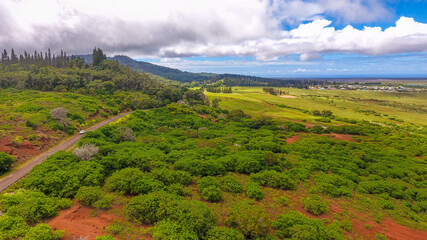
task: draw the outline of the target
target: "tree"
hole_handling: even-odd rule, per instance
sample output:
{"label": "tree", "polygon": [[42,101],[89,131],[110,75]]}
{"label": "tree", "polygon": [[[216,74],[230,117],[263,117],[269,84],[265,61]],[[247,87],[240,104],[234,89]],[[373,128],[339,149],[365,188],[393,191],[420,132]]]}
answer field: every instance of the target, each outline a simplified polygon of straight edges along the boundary
{"label": "tree", "polygon": [[5,172],[9,170],[12,163],[13,163],[14,159],[13,157],[3,152],[0,152],[0,173],[3,172]]}
{"label": "tree", "polygon": [[217,108],[219,107],[219,103],[221,100],[217,98],[216,98],[212,100],[212,107]]}
{"label": "tree", "polygon": [[95,48],[93,51],[93,65],[95,66],[99,66],[103,60],[107,59],[106,55],[103,52],[100,48]]}
{"label": "tree", "polygon": [[92,187],[84,186],[80,188],[76,195],[76,199],[79,200],[82,205],[86,206],[90,206],[94,203],[102,198],[102,192],[100,188],[101,187]]}
{"label": "tree", "polygon": [[53,119],[57,120],[58,122],[64,126],[67,126],[69,121],[68,122],[67,115],[68,111],[62,108],[62,107],[58,107],[50,111],[50,113]]}
{"label": "tree", "polygon": [[135,139],[135,135],[134,137],[133,131],[132,129],[127,127],[122,127],[124,128],[120,128],[119,131],[120,139],[123,141],[134,141]]}
{"label": "tree", "polygon": [[264,208],[257,205],[252,201],[247,200],[239,202],[233,207],[228,219],[227,218],[227,222],[229,226],[238,230],[244,234],[248,238],[254,238],[264,236],[268,234],[271,224],[269,219]]}
{"label": "tree", "polygon": [[94,155],[98,154],[99,149],[96,145],[89,143],[88,143],[79,148],[76,148],[73,152],[76,156],[83,160],[91,160]]}

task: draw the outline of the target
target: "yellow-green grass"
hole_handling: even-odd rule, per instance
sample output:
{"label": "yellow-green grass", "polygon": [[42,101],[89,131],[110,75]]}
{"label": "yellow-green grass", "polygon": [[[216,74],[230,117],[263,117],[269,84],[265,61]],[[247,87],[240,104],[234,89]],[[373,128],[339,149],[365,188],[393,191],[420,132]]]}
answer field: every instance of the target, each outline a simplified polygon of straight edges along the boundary
{"label": "yellow-green grass", "polygon": [[[307,120],[307,122],[314,122],[317,117],[293,108],[308,110],[331,110],[335,115],[339,117],[360,120],[365,120],[377,122],[401,123],[389,118],[402,119],[405,123],[412,123],[418,125],[427,125],[427,92],[382,92],[360,91],[330,90],[317,90],[307,89],[285,88],[281,89],[296,97],[294,98],[287,98],[273,95],[263,92],[261,87],[233,87],[233,93],[212,93],[206,92],[206,94],[211,100],[215,98],[221,98],[220,107],[230,110],[241,109],[253,116],[259,116],[261,115],[282,118],[292,120]],[[367,114],[360,111],[368,111],[366,110],[374,111],[379,114]],[[283,108],[276,105],[285,105],[292,108]]]}

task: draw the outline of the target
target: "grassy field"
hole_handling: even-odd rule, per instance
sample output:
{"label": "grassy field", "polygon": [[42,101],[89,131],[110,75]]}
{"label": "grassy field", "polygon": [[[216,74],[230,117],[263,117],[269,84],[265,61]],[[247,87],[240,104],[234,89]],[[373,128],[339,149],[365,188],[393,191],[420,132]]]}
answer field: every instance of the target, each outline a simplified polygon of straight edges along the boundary
{"label": "grassy field", "polygon": [[281,89],[290,93],[285,96],[276,96],[263,92],[261,87],[233,87],[233,93],[213,93],[207,92],[206,94],[211,100],[217,98],[221,99],[220,107],[231,110],[236,109],[241,109],[253,116],[257,116],[261,115],[281,118],[291,120],[305,120],[309,123],[314,123],[319,117],[304,112],[303,110],[307,110],[311,111],[316,110],[330,110],[337,117],[378,122],[383,123],[427,125],[427,93],[423,92],[382,92],[327,90],[318,90],[287,88]]}

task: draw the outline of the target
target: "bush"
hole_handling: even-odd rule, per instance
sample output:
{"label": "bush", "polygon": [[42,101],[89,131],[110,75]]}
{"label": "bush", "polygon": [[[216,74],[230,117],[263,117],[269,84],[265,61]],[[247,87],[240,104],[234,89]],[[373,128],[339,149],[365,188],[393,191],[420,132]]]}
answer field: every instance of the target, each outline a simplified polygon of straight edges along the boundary
{"label": "bush", "polygon": [[25,190],[21,189],[12,194],[4,194],[0,196],[0,203],[1,209],[9,215],[23,217],[29,224],[38,222],[42,219],[48,218],[57,215],[60,209],[69,207],[71,205],[71,201],[66,199],[62,199],[51,197],[49,197],[42,193],[37,191]]}
{"label": "bush", "polygon": [[267,170],[260,172],[251,174],[251,180],[260,184],[264,186],[266,186],[288,190],[292,190],[296,188],[296,183],[288,174],[284,173],[277,172],[272,170]]}
{"label": "bush", "polygon": [[154,240],[185,240],[197,240],[199,239],[196,233],[176,222],[168,220],[158,222],[150,231]]}
{"label": "bush", "polygon": [[238,109],[237,110],[233,110],[229,111],[229,113],[227,115],[227,119],[233,121],[237,122],[241,120],[242,118],[246,118],[248,117],[242,110]]}
{"label": "bush", "polygon": [[203,239],[211,228],[215,226],[216,221],[214,216],[211,211],[206,204],[199,201],[195,201],[181,200],[176,206],[173,210],[173,214],[171,214],[169,218],[174,221],[178,222],[182,227],[191,231],[195,232],[198,237]]}
{"label": "bush", "polygon": [[78,201],[79,200],[82,205],[86,206],[90,206],[94,203],[102,198],[102,192],[100,188],[101,187],[81,187],[77,193],[75,197]]}
{"label": "bush", "polygon": [[208,201],[217,202],[221,201],[222,197],[222,193],[220,188],[220,184],[216,178],[209,176],[210,177],[205,177],[201,178],[198,182],[198,190],[200,191],[201,195],[204,199]]}
{"label": "bush", "polygon": [[99,149],[96,145],[89,143],[84,145],[79,148],[76,148],[73,152],[74,154],[82,160],[91,160],[94,155],[98,154]]}
{"label": "bush", "polygon": [[9,170],[11,165],[14,161],[14,158],[11,156],[3,152],[0,152],[0,173],[5,172]]}
{"label": "bush", "polygon": [[166,185],[174,184],[178,183],[183,185],[187,185],[191,183],[192,179],[191,175],[187,172],[183,171],[177,171],[171,170],[167,168],[161,168],[157,169],[153,169],[151,172],[153,178],[162,182]]}
{"label": "bush", "polygon": [[143,194],[164,189],[164,185],[163,183],[152,178],[150,174],[142,172],[142,171],[136,168],[126,168],[112,174],[111,176],[106,179],[104,187],[107,191],[114,192],[112,191],[122,194]]}
{"label": "bush", "polygon": [[252,198],[258,200],[262,199],[264,196],[263,192],[260,185],[259,184],[255,182],[251,182],[246,185],[246,195],[250,198]]}
{"label": "bush", "polygon": [[305,198],[302,199],[301,202],[305,210],[315,215],[321,215],[321,214],[329,212],[329,204],[327,201],[321,200],[323,199],[319,196],[315,195],[310,195],[309,197]]}
{"label": "bush", "polygon": [[222,200],[222,192],[220,188],[213,186],[208,186],[210,187],[203,188],[201,192],[202,198],[208,201],[214,202],[218,202]]}
{"label": "bush", "polygon": [[22,184],[25,188],[32,189],[36,189],[44,193],[52,196],[65,197],[70,198],[74,196],[81,186],[100,186],[104,179],[103,168],[99,163],[87,161],[79,161],[77,157],[71,153],[61,151],[48,158],[45,162],[34,167],[27,177],[22,180]]}
{"label": "bush", "polygon": [[308,240],[330,240],[328,239],[344,240],[341,230],[338,225],[334,223],[329,225],[325,227],[322,221],[318,219],[312,219],[305,216],[301,213],[293,210],[283,214],[279,215],[277,220],[273,222],[273,228],[275,228],[277,236],[283,239]]}
{"label": "bush", "polygon": [[111,204],[112,202],[115,198],[115,196],[109,195],[103,195],[101,199],[97,200],[97,201],[92,203],[91,206],[98,209],[109,209],[111,208]]}
{"label": "bush", "polygon": [[345,196],[350,197],[352,196],[351,190],[349,189],[354,187],[354,182],[341,176],[334,174],[321,174],[323,175],[315,176],[315,181],[317,190],[322,193],[330,196],[333,197]]}
{"label": "bush", "polygon": [[165,190],[167,192],[178,195],[183,196],[184,196],[184,190],[183,185],[182,185],[178,183],[174,184],[172,184],[166,187]]}
{"label": "bush", "polygon": [[233,207],[229,216],[227,220],[227,223],[229,226],[238,230],[242,233],[248,238],[254,238],[264,236],[268,234],[271,224],[266,213],[264,208],[254,204],[254,202],[247,200],[238,202]]}
{"label": "bush", "polygon": [[28,127],[33,128],[37,127],[37,124],[30,120],[26,120],[25,125]]}
{"label": "bush", "polygon": [[239,193],[242,192],[242,184],[234,177],[230,176],[226,176],[221,179],[222,187],[222,189],[227,192],[235,193]]}
{"label": "bush", "polygon": [[243,234],[236,230],[231,228],[221,227],[213,227],[207,234],[206,240],[243,240],[245,239]]}
{"label": "bush", "polygon": [[285,197],[286,196],[283,196],[279,197],[278,201],[280,204],[284,206],[288,206],[290,201],[289,198]]}
{"label": "bush", "polygon": [[12,239],[16,239],[23,236],[27,233],[30,228],[22,217],[18,216],[11,216],[7,214],[5,214],[0,216],[0,239],[5,239],[7,240]]}
{"label": "bush", "polygon": [[168,193],[161,191],[142,195],[132,198],[130,202],[125,206],[124,211],[126,216],[131,219],[137,221],[144,223],[151,224],[164,219],[169,216],[172,212],[172,208],[178,203],[179,197],[173,194]]}
{"label": "bush", "polygon": [[209,177],[204,177],[199,180],[198,183],[198,190],[200,191],[204,189],[205,188],[213,186],[212,187],[220,188],[221,186],[218,180],[214,177],[208,176]]}
{"label": "bush", "polygon": [[395,206],[392,202],[387,200],[383,200],[381,203],[381,205],[382,209],[387,210],[385,209],[390,210],[392,210],[396,207]]}
{"label": "bush", "polygon": [[49,225],[42,223],[41,223],[30,229],[27,233],[22,239],[23,240],[32,240],[36,239],[43,240],[57,240],[62,239],[63,235],[64,235],[63,231],[54,231]]}

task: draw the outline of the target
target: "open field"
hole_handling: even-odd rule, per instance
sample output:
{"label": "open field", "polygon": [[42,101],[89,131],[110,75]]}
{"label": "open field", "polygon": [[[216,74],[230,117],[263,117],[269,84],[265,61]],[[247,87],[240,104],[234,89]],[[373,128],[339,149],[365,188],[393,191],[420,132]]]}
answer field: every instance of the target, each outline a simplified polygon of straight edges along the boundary
{"label": "open field", "polygon": [[[427,125],[427,93],[423,92],[382,92],[327,90],[315,90],[288,88],[281,89],[290,93],[286,95],[296,96],[293,98],[276,96],[263,92],[261,87],[233,87],[233,93],[205,93],[211,100],[215,98],[221,98],[220,107],[231,110],[240,109],[253,116],[257,116],[261,115],[281,118],[291,120],[305,120],[309,123],[315,123],[318,117],[314,116],[309,113],[305,113],[301,110],[307,110],[311,111],[316,110],[331,110],[336,117],[377,122],[381,123]],[[339,123],[338,121],[333,120],[332,122]]]}

